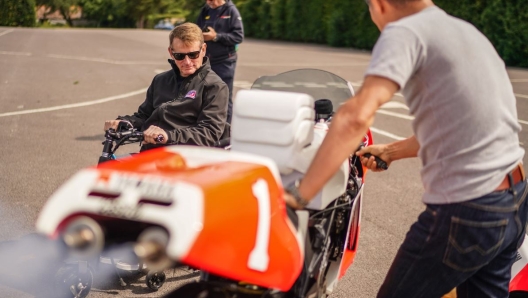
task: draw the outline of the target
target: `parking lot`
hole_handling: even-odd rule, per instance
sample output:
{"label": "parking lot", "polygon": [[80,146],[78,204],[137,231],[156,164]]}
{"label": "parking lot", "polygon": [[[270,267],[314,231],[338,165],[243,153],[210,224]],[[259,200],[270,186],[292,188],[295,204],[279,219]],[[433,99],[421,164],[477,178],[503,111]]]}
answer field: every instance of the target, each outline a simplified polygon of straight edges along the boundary
{"label": "parking lot", "polygon": [[[16,239],[33,232],[36,218],[47,199],[65,180],[78,170],[95,164],[102,149],[104,121],[120,115],[133,113],[144,99],[146,90],[155,74],[168,69],[168,32],[148,30],[40,29],[0,28],[0,165],[0,240]],[[368,175],[365,188],[359,251],[356,260],[332,297],[374,297],[409,226],[424,208],[421,202],[422,185],[419,178],[420,163],[416,158],[392,164],[390,171]],[[246,40],[240,47],[234,91],[250,87],[253,81],[263,75],[270,75],[298,68],[316,68],[330,71],[350,81],[354,87],[359,87],[370,58],[369,52],[331,48],[327,46],[255,40]],[[140,278],[127,287],[121,287],[117,280],[104,275],[97,276],[90,297],[160,297],[171,289],[196,277],[192,272],[170,270],[167,274],[168,282],[158,293],[150,293]],[[401,95],[396,97],[379,111],[372,129],[375,143],[384,143],[412,135],[409,112]],[[521,146],[525,147],[528,142],[528,71],[512,68],[508,70],[517,99],[518,117],[523,129],[520,135]],[[29,286],[0,285],[1,297],[44,297],[46,291]]]}

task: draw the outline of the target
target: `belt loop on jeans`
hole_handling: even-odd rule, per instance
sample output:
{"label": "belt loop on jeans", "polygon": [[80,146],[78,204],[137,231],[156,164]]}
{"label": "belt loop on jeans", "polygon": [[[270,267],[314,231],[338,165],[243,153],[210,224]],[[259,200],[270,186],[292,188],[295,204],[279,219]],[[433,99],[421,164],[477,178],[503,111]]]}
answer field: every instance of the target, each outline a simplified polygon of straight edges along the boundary
{"label": "belt loop on jeans", "polygon": [[518,201],[517,200],[517,193],[514,186],[515,186],[514,180],[513,177],[512,172],[510,172],[507,174],[510,186],[510,192],[512,193],[514,202]]}

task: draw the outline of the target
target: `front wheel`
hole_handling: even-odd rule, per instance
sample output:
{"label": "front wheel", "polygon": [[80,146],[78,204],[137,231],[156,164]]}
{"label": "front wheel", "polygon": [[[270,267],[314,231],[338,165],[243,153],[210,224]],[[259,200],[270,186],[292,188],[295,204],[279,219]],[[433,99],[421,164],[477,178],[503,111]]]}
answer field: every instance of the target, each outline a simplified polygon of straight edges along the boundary
{"label": "front wheel", "polygon": [[54,287],[55,293],[58,298],[85,298],[90,291],[93,283],[93,277],[94,273],[93,269],[89,266],[82,270],[80,268],[81,265],[77,264],[67,264],[60,268],[55,275]]}
{"label": "front wheel", "polygon": [[149,271],[146,277],[146,283],[148,287],[152,290],[156,291],[163,286],[164,283],[166,279],[166,276],[164,272],[161,272]]}

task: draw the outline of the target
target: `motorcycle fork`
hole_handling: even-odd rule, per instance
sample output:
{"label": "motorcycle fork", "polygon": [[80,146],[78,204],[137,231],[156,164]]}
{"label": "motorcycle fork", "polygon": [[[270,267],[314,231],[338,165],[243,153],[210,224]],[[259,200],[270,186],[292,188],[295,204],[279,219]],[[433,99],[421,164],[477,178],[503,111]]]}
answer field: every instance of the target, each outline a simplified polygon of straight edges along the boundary
{"label": "motorcycle fork", "polygon": [[103,143],[103,149],[100,157],[98,162],[99,164],[106,161],[113,159],[112,157],[113,141],[110,137],[106,137],[106,139]]}

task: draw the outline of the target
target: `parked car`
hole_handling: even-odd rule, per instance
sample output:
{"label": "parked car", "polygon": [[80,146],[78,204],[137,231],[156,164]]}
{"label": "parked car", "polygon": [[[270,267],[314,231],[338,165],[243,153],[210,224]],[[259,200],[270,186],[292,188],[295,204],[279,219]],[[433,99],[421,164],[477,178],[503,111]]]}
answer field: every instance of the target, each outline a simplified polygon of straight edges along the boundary
{"label": "parked car", "polygon": [[160,20],[154,27],[154,29],[168,30],[172,30],[174,27],[174,26],[170,21],[166,20]]}

